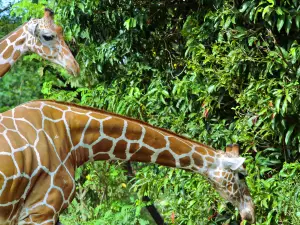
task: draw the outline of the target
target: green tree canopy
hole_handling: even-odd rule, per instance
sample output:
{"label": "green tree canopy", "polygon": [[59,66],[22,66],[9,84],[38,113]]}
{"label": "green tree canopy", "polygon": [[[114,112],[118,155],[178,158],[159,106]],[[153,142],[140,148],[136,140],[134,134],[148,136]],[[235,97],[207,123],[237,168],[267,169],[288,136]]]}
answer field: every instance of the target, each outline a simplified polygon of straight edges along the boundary
{"label": "green tree canopy", "polygon": [[[36,73],[29,77],[22,76],[25,82],[33,79],[34,83],[42,82],[42,93],[45,98],[74,102],[107,110],[137,118],[205,143],[219,149],[224,149],[226,144],[238,143],[242,146],[248,172],[247,182],[256,206],[257,224],[300,224],[300,166],[299,162],[300,150],[299,100],[300,52],[299,42],[300,4],[298,0],[232,0],[148,1],[144,0],[62,1],[41,1],[37,4],[24,0],[14,5],[11,20],[16,17],[25,21],[32,16],[42,16],[44,3],[53,8],[56,14],[56,21],[64,27],[65,36],[83,71],[79,77],[72,77],[58,67],[43,61],[36,56],[26,57],[26,65],[21,62],[9,77],[18,77],[31,62],[34,71],[38,71],[42,78]],[[146,203],[141,200],[141,196],[150,196],[168,224],[236,224],[241,221],[236,210],[222,201],[201,176],[184,171],[145,164],[134,164],[135,178],[128,183],[124,167],[107,162],[87,165],[79,170],[76,176],[78,183],[78,194],[63,220],[89,224],[151,224],[152,222],[142,209]],[[28,99],[38,97],[27,89],[28,98],[17,100],[12,97],[10,107]],[[7,78],[5,86],[14,83]]]}

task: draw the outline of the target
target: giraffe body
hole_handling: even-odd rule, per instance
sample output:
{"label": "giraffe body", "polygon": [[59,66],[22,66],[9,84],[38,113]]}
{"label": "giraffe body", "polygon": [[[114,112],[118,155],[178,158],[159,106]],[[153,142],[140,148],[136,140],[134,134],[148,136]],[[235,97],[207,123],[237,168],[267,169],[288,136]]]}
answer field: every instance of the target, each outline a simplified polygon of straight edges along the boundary
{"label": "giraffe body", "polygon": [[238,173],[245,172],[242,166],[244,159],[236,155],[234,147],[228,148],[228,153],[217,151],[207,146],[180,136],[168,131],[154,127],[143,122],[103,111],[59,102],[41,100],[26,103],[0,115],[0,224],[42,224],[53,225],[57,222],[59,214],[69,205],[75,194],[75,187],[74,174],[77,167],[88,161],[95,160],[125,160],[154,163],[172,167],[181,168],[204,174],[221,195],[239,208],[242,218],[254,223],[254,207],[248,190],[243,180],[239,180]]}
{"label": "giraffe body", "polygon": [[20,57],[22,55],[27,52],[34,52],[46,59],[62,66],[71,74],[79,74],[79,66],[65,42],[62,33],[62,28],[54,24],[52,11],[48,9],[45,9],[45,14],[43,18],[39,19],[33,19],[21,26],[7,36],[0,40],[0,78],[6,74],[12,66]]}

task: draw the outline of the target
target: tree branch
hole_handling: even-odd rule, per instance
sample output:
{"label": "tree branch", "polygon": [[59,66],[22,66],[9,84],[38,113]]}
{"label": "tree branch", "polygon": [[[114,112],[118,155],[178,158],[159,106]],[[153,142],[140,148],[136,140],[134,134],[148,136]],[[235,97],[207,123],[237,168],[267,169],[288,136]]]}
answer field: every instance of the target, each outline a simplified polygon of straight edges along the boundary
{"label": "tree branch", "polygon": [[[155,204],[150,204],[146,206],[146,207],[148,211],[157,225],[163,225],[165,224],[164,220],[160,214],[157,209],[154,205]],[[135,175],[130,162],[129,161],[125,163],[124,169],[128,170],[127,171],[127,175],[129,182]],[[151,202],[151,199],[147,196],[143,196],[142,200],[145,202]]]}
{"label": "tree branch", "polygon": [[8,5],[8,6],[0,10],[0,14],[10,9],[11,8],[11,4]]}

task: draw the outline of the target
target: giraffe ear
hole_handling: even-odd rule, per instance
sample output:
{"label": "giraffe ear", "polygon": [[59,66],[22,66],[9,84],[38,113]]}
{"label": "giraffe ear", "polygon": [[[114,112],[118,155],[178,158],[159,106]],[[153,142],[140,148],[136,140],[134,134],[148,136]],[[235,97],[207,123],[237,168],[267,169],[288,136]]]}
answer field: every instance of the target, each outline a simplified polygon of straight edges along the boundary
{"label": "giraffe ear", "polygon": [[243,166],[242,166],[245,160],[245,158],[241,157],[237,157],[231,158],[227,157],[225,158],[224,159],[223,164],[224,168],[233,170],[234,171],[240,171],[244,170]]}

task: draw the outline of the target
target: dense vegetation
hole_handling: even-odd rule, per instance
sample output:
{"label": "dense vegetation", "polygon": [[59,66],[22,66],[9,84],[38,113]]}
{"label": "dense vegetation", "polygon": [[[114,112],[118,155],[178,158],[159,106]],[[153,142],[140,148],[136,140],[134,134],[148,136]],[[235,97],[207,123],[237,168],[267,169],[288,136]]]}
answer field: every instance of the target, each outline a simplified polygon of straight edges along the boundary
{"label": "dense vegetation", "polygon": [[[245,157],[248,173],[247,182],[256,206],[257,224],[300,224],[300,111],[300,45],[300,3],[296,0],[162,0],[158,1],[136,0],[123,0],[39,1],[38,5],[28,0],[23,0],[13,6],[10,17],[0,17],[0,36],[5,34],[30,17],[40,17],[46,4],[56,11],[56,21],[64,27],[66,39],[81,66],[81,75],[74,78],[58,67],[44,61],[35,55],[27,56],[15,66],[13,70],[0,81],[0,110],[5,110],[27,100],[41,97],[73,102],[100,108],[137,118],[205,143],[219,149],[230,143],[240,143]],[[77,173],[78,188],[75,200],[61,219],[66,224],[98,224],[154,224],[144,208],[147,202],[142,201],[142,196],[150,196],[168,224],[237,224],[240,220],[236,209],[222,201],[201,176],[184,171],[146,164],[133,164],[133,178],[123,164],[102,162],[85,165]]]}

